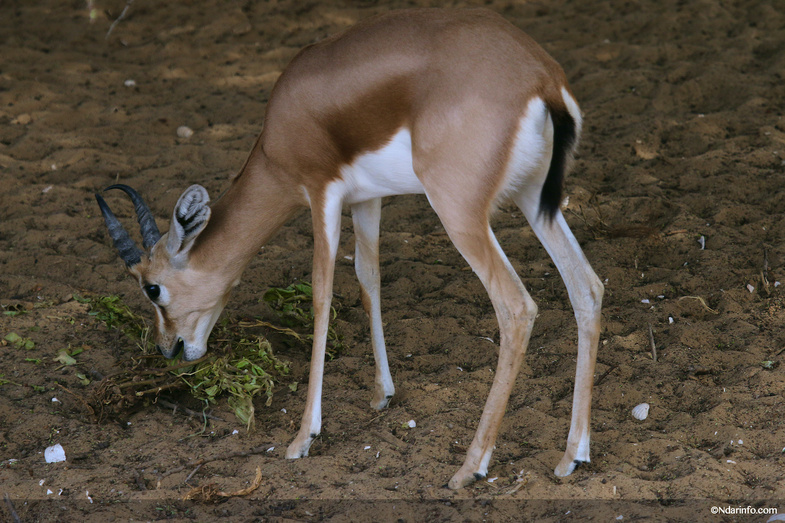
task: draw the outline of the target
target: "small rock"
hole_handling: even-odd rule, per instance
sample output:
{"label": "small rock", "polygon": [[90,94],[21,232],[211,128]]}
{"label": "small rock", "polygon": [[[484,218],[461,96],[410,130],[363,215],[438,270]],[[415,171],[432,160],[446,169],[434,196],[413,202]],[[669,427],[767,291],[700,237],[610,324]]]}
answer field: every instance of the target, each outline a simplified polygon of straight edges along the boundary
{"label": "small rock", "polygon": [[185,139],[190,138],[193,134],[193,130],[190,128],[186,126],[181,126],[177,128],[177,137]]}
{"label": "small rock", "polygon": [[32,122],[32,118],[31,115],[25,113],[20,115],[11,122],[12,124],[21,125],[26,125]]}
{"label": "small rock", "polygon": [[61,462],[66,460],[66,456],[63,448],[60,444],[56,444],[47,448],[46,448],[44,453],[46,462],[49,463],[54,463]]}

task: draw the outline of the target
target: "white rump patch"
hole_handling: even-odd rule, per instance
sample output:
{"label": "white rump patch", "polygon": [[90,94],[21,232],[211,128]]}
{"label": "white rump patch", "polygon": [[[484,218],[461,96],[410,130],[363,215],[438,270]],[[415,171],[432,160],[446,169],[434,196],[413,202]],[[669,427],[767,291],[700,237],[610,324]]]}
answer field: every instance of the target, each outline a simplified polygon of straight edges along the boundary
{"label": "white rump patch", "polygon": [[518,129],[514,138],[512,150],[505,171],[504,183],[496,199],[498,203],[520,193],[531,197],[531,205],[539,206],[540,192],[545,180],[550,164],[553,140],[553,124],[545,103],[540,97],[535,97],[529,103],[523,116],[519,122]]}
{"label": "white rump patch", "polygon": [[568,111],[575,121],[576,129],[575,133],[576,137],[580,137],[582,128],[582,117],[580,109],[577,103],[574,99],[564,87],[562,87],[561,92],[566,106]]}

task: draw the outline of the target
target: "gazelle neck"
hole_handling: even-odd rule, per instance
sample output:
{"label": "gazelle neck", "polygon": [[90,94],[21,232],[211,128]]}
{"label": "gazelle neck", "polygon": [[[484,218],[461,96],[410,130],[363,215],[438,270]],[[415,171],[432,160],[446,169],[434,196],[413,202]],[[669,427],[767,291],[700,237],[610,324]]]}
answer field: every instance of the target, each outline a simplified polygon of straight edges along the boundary
{"label": "gazelle neck", "polygon": [[238,280],[242,272],[253,257],[287,221],[307,204],[301,189],[287,182],[287,178],[278,167],[268,160],[257,143],[241,172],[234,178],[229,189],[211,207],[211,217],[191,255],[193,264],[202,268],[205,272],[227,276],[233,281]]}

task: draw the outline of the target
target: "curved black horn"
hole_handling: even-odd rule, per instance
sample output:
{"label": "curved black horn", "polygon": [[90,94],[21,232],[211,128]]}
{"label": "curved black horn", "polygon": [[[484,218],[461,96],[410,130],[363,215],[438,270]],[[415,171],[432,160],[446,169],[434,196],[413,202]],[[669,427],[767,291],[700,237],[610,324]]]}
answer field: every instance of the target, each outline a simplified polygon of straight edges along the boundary
{"label": "curved black horn", "polygon": [[138,222],[140,226],[143,242],[143,246],[145,250],[149,250],[160,239],[161,235],[151,211],[140,195],[132,188],[123,184],[116,184],[106,188],[105,190],[119,189],[125,192],[131,199],[135,207]]}
{"label": "curved black horn", "polygon": [[116,217],[100,194],[96,193],[95,196],[103,216],[111,238],[121,257],[128,267],[132,267],[140,262],[142,253],[138,248],[128,233]]}

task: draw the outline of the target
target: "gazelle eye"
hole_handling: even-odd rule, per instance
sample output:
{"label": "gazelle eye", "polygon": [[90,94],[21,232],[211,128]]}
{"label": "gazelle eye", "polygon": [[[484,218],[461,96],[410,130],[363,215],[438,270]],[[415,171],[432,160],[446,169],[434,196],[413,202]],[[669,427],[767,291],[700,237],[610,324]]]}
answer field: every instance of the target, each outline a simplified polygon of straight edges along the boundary
{"label": "gazelle eye", "polygon": [[148,296],[151,301],[156,301],[160,295],[160,287],[157,285],[145,285],[144,290]]}

